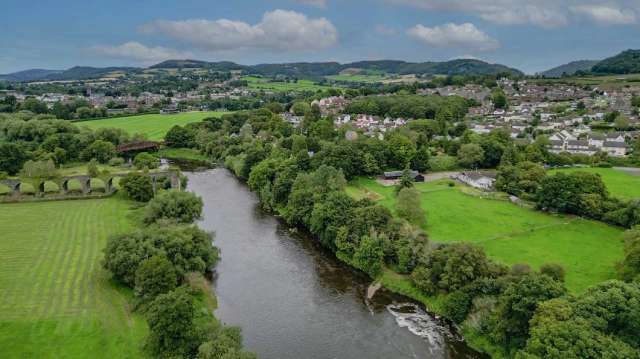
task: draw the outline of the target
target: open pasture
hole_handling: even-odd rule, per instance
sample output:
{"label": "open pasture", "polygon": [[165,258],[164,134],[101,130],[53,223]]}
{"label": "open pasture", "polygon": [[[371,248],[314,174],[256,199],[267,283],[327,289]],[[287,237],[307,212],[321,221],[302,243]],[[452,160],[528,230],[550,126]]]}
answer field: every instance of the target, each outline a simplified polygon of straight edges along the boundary
{"label": "open pasture", "polygon": [[[472,242],[482,246],[490,257],[504,264],[526,263],[535,268],[550,262],[561,264],[567,272],[566,281],[568,289],[572,292],[577,293],[596,283],[615,277],[615,265],[623,256],[622,230],[599,222],[566,216],[552,215],[515,205],[506,201],[483,198],[457,183],[455,187],[449,187],[449,181],[416,184],[416,188],[421,192],[421,204],[427,214],[427,223],[423,227],[431,240],[439,242],[450,242],[459,241]],[[396,199],[393,187],[385,187],[370,179],[358,179],[350,183],[347,192],[355,198],[369,198],[394,211],[396,203]]]}
{"label": "open pasture", "polygon": [[568,168],[566,169],[558,169],[550,171],[550,174],[562,172],[567,173],[580,171],[599,174],[604,182],[610,194],[615,197],[626,200],[635,199],[640,198],[640,169],[636,174],[632,174],[630,170],[626,171],[621,169],[613,168]]}
{"label": "open pasture", "polygon": [[102,251],[109,235],[123,231],[130,227],[128,216],[130,203],[118,198],[97,200],[65,201],[7,204],[0,204],[0,230],[3,234],[0,243],[0,339],[0,358],[137,358],[146,356],[141,347],[148,328],[141,316],[132,313],[130,305],[131,294],[111,281],[109,275],[101,266]]}
{"label": "open pasture", "polygon": [[106,119],[87,121],[76,123],[80,127],[85,126],[94,130],[100,128],[120,128],[131,134],[145,134],[151,140],[162,140],[166,134],[173,126],[178,125],[183,126],[190,123],[199,122],[208,117],[221,117],[225,112],[183,112],[185,113],[167,114],[150,114],[137,116],[117,117]]}

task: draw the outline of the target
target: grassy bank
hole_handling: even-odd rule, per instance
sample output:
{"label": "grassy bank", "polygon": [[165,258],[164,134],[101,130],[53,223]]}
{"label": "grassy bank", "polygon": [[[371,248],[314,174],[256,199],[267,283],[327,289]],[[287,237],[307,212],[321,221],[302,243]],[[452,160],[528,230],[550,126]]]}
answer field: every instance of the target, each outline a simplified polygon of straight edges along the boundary
{"label": "grassy bank", "polygon": [[636,175],[622,170],[611,168],[569,168],[565,169],[558,169],[550,171],[551,174],[560,172],[567,173],[571,173],[580,171],[583,172],[595,173],[600,175],[610,194],[614,197],[626,200],[636,199],[640,198],[640,172]]}
{"label": "grassy bank", "polygon": [[[423,228],[428,234],[431,240],[439,242],[465,241],[475,243],[483,247],[489,256],[504,264],[526,263],[535,268],[550,262],[562,264],[565,269],[567,287],[571,293],[580,293],[590,286],[615,277],[615,265],[623,256],[622,229],[606,225],[600,222],[565,216],[557,216],[517,206],[506,201],[481,198],[467,188],[460,185],[449,187],[449,181],[438,181],[430,183],[417,184],[416,188],[421,192],[421,204],[427,215],[427,220]],[[370,179],[359,179],[351,183],[347,190],[349,194],[357,198],[368,197],[395,212],[396,199],[393,187],[385,187]]]}
{"label": "grassy bank", "polygon": [[148,331],[144,318],[131,312],[130,301],[132,295],[129,291],[115,285],[100,264],[107,236],[132,228],[129,218],[131,203],[118,198],[94,200],[7,204],[0,205],[0,231],[4,234],[0,246],[0,282],[2,286],[0,297],[0,358],[129,358],[146,357],[141,346]]}
{"label": "grassy bank", "polygon": [[107,119],[83,122],[78,124],[80,127],[85,126],[95,130],[95,129],[108,127],[113,128],[120,128],[131,134],[145,134],[150,140],[162,140],[167,132],[175,125],[184,125],[195,122],[199,122],[208,117],[221,117],[225,112],[184,112],[186,113],[168,114],[154,114],[137,116],[117,117]]}

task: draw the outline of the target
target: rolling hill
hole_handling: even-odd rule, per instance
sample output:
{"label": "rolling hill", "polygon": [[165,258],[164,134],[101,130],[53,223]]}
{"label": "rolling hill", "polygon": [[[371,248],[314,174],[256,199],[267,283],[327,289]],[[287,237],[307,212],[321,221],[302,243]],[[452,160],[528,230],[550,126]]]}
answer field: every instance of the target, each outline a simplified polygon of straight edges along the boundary
{"label": "rolling hill", "polygon": [[556,67],[540,73],[544,77],[553,77],[551,78],[561,77],[564,75],[573,75],[580,71],[590,72],[594,65],[600,62],[597,60],[578,60],[562,65]]}
{"label": "rolling hill", "polygon": [[[259,75],[267,77],[284,76],[311,79],[327,76],[338,75],[343,71],[348,69],[362,70],[404,75],[408,74],[427,75],[495,75],[503,73],[508,73],[518,76],[524,75],[521,71],[499,64],[491,64],[483,61],[472,59],[458,59],[444,62],[429,62],[415,63],[395,60],[363,61],[345,64],[334,62],[306,62],[275,64],[241,65],[233,62],[211,62],[195,60],[168,60],[152,66],[148,69],[163,69],[204,68],[216,71],[242,71],[247,75]],[[0,76],[0,80],[15,81],[44,81],[67,80],[82,80],[99,78],[113,72],[137,73],[144,69],[132,67],[108,67],[102,68],[82,66],[78,66],[62,71],[44,70],[28,70]]]}
{"label": "rolling hill", "polygon": [[626,50],[617,55],[605,59],[596,64],[592,69],[592,72],[598,74],[623,74],[640,73],[640,50]]}

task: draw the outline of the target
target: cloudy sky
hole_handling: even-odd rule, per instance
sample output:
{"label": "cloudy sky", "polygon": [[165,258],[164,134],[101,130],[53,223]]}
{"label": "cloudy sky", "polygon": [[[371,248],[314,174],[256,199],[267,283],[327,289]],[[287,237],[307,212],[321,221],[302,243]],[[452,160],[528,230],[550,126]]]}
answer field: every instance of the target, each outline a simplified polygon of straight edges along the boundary
{"label": "cloudy sky", "polygon": [[62,69],[77,65],[102,66],[145,66],[168,59],[191,58],[214,61],[227,60],[245,64],[300,61],[334,61],[343,62],[378,59],[395,59],[411,61],[434,61],[471,57],[508,65],[533,73],[573,60],[605,58],[627,48],[640,48],[640,0],[292,0],[105,0],[3,0],[0,15],[0,74],[31,68]]}

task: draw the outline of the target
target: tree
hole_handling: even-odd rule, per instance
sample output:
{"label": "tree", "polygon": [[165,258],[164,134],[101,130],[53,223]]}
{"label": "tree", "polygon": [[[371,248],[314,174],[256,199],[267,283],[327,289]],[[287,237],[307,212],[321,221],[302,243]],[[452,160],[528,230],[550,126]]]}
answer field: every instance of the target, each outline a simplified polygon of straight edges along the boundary
{"label": "tree", "polygon": [[637,226],[625,232],[625,241],[624,258],[618,267],[619,275],[622,280],[630,282],[636,279],[640,279],[640,227]]}
{"label": "tree", "polygon": [[161,294],[166,293],[175,289],[178,283],[178,278],[173,264],[163,255],[155,255],[141,262],[135,273],[135,294],[144,301],[150,300]]}
{"label": "tree", "polygon": [[529,323],[535,312],[539,304],[548,300],[562,296],[566,293],[564,286],[559,282],[546,275],[532,274],[523,276],[508,285],[504,292],[499,298],[498,305],[495,315],[495,320],[492,330],[492,337],[495,341],[504,345],[508,348],[521,348],[525,346],[529,331]]}
{"label": "tree", "polygon": [[377,235],[373,234],[374,235],[365,236],[360,239],[360,243],[353,256],[353,265],[364,271],[374,278],[379,274],[382,269],[384,254],[381,242]]}
{"label": "tree", "polygon": [[149,169],[155,169],[159,167],[159,162],[158,158],[153,155],[146,152],[141,152],[134,157],[133,163],[136,168],[141,170],[146,168]]}
{"label": "tree", "polygon": [[402,175],[398,184],[398,186],[396,190],[398,194],[402,189],[410,188],[414,187],[415,178],[413,176],[412,172],[409,168],[405,168],[405,170],[403,170]]}
{"label": "tree", "polygon": [[37,114],[44,114],[48,112],[48,110],[47,106],[44,102],[40,101],[33,97],[27,97],[20,105],[20,110],[29,111],[30,111]]}
{"label": "tree", "polygon": [[593,328],[587,320],[575,316],[573,305],[565,299],[553,299],[539,305],[530,323],[530,337],[525,348],[517,354],[516,359],[540,359],[545,358],[556,359],[605,358],[630,358],[637,357],[635,350],[625,343],[614,337],[605,335]]}
{"label": "tree", "polygon": [[421,208],[421,196],[419,191],[414,188],[404,188],[400,190],[398,196],[396,210],[399,216],[405,219],[411,223],[419,226],[425,223],[426,217],[425,211]]}
{"label": "tree", "polygon": [[255,359],[258,357],[253,353],[242,351],[242,339],[239,328],[235,327],[223,327],[213,334],[214,339],[208,341],[200,345],[198,350],[197,359]]}
{"label": "tree", "polygon": [[87,165],[87,175],[93,178],[95,178],[99,176],[100,172],[99,173],[98,162],[94,159],[92,159]]}
{"label": "tree", "polygon": [[201,198],[190,192],[185,192],[173,190],[161,193],[150,201],[145,210],[144,221],[148,224],[164,220],[171,220],[185,224],[192,223],[201,217],[203,206],[203,202]]}
{"label": "tree", "polygon": [[491,99],[496,109],[506,109],[508,106],[507,98],[504,92],[501,89],[497,89],[492,92]]}
{"label": "tree", "polygon": [[26,152],[23,147],[17,144],[4,142],[5,143],[0,143],[0,171],[5,172],[10,175],[14,175],[18,173],[22,168],[24,164],[29,158]]}
{"label": "tree", "polygon": [[458,161],[461,166],[468,168],[476,168],[484,159],[484,151],[480,145],[473,143],[462,145],[458,152]]}
{"label": "tree", "polygon": [[115,157],[116,149],[114,144],[110,142],[100,140],[96,140],[86,148],[81,154],[81,158],[86,161],[90,161],[91,159],[95,159],[101,163],[107,163],[111,158]]}
{"label": "tree", "polygon": [[616,129],[621,130],[625,130],[629,128],[630,124],[630,123],[629,119],[625,116],[623,115],[619,115],[614,121],[614,125]]}
{"label": "tree", "polygon": [[125,175],[127,176],[121,178],[120,184],[127,196],[132,199],[139,202],[147,202],[153,198],[154,194],[153,185],[152,181],[150,177],[139,173],[132,172]]}
{"label": "tree", "polygon": [[146,318],[149,325],[149,336],[148,340],[150,348],[156,355],[160,355],[165,357],[176,356],[192,357],[196,355],[197,348],[200,344],[194,329],[194,323],[195,311],[192,296],[183,288],[178,289],[158,296],[150,305],[146,313]]}
{"label": "tree", "polygon": [[541,182],[540,187],[536,194],[536,199],[538,208],[552,210],[560,212],[580,215],[595,218],[600,218],[603,205],[603,201],[609,197],[604,183],[599,175],[591,173],[578,171],[570,174],[558,173],[552,176],[545,177]]}
{"label": "tree", "polygon": [[[427,145],[422,145],[424,146],[419,147],[413,159],[411,164],[412,168],[420,172],[426,172],[429,168],[429,161],[431,157],[431,153]],[[366,155],[372,156],[368,153],[365,153],[365,157]],[[375,173],[370,173],[373,174]]]}
{"label": "tree", "polygon": [[490,274],[489,267],[489,262],[482,248],[472,244],[466,243],[456,243],[441,247],[430,252],[422,259],[422,263],[418,265],[412,274],[412,280],[417,287],[429,294],[435,294],[441,291],[448,292],[455,291],[480,278],[486,277]]}
{"label": "tree", "polygon": [[300,101],[301,102],[298,102],[294,103],[290,110],[293,113],[297,116],[303,116],[307,113],[311,111],[311,107],[308,103]]}
{"label": "tree", "polygon": [[189,148],[195,146],[195,132],[188,128],[176,125],[169,130],[165,136],[165,142],[169,147],[180,148]]}

